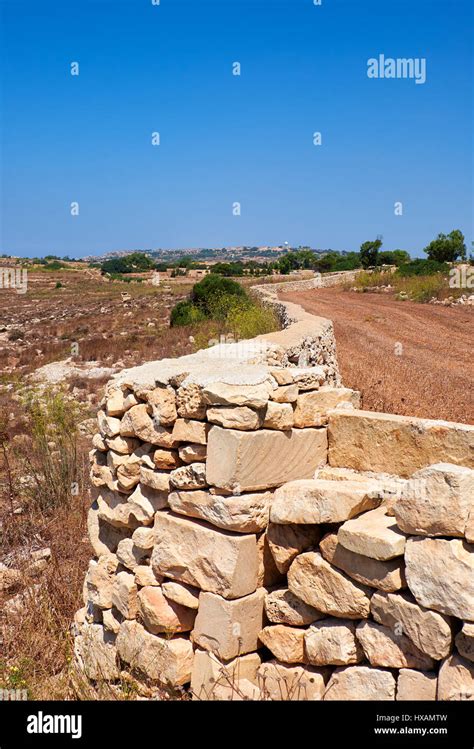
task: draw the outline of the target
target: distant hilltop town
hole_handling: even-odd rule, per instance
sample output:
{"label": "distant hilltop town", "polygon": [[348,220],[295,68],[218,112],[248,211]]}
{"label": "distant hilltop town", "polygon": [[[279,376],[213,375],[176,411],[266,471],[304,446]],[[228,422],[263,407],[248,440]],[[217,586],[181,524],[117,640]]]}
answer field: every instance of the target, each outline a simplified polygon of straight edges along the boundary
{"label": "distant hilltop town", "polygon": [[[277,246],[234,246],[218,248],[172,248],[117,250],[111,251],[95,256],[91,255],[83,258],[86,262],[99,262],[114,258],[124,257],[135,252],[141,252],[150,256],[158,261],[163,260],[170,261],[189,256],[196,260],[219,262],[223,260],[247,260],[264,261],[270,258],[274,258],[291,251],[308,250],[316,254],[323,255],[334,250],[328,249],[315,249],[305,246],[291,247],[287,243]],[[347,254],[343,250],[342,255]]]}

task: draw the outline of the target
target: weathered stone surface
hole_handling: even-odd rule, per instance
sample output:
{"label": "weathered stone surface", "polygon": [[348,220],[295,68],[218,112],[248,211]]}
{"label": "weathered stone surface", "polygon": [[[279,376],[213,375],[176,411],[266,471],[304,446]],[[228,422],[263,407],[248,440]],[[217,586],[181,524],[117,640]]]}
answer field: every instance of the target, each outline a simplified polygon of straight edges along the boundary
{"label": "weathered stone surface", "polygon": [[170,473],[158,470],[153,470],[144,466],[141,466],[140,471],[140,476],[139,478],[142,485],[150,487],[156,491],[163,492],[169,492],[170,486]]}
{"label": "weathered stone surface", "polygon": [[177,450],[167,450],[163,448],[158,448],[153,455],[153,460],[156,468],[164,470],[171,470],[180,466],[181,465],[181,461]]}
{"label": "weathered stone surface", "polygon": [[258,559],[256,539],[254,535],[236,535],[213,528],[199,521],[193,521],[164,512],[157,514],[155,522],[155,545],[152,556],[152,565],[155,573],[219,594],[226,598],[237,598],[253,592],[257,586]]}
{"label": "weathered stone surface", "polygon": [[466,526],[465,531],[465,537],[468,543],[474,544],[474,507],[470,513]]}
{"label": "weathered stone surface", "polygon": [[295,478],[310,478],[317,468],[326,462],[327,441],[324,429],[293,430],[284,432],[269,430],[261,430],[254,432],[244,432],[213,426],[209,434],[207,465],[207,480],[209,484],[222,488],[231,490],[248,491],[275,487]]}
{"label": "weathered stone surface", "polygon": [[113,554],[103,554],[97,561],[93,560],[90,561],[85,581],[88,598],[92,603],[102,609],[107,609],[112,607],[112,594],[116,570],[118,565],[117,557]]}
{"label": "weathered stone surface", "polygon": [[292,524],[282,525],[274,523],[270,523],[268,527],[267,534],[268,543],[276,565],[280,572],[286,574],[292,562],[297,555],[313,546],[316,546],[319,541],[321,533],[319,527],[315,525],[302,525]]}
{"label": "weathered stone surface", "polygon": [[190,681],[193,661],[193,651],[191,643],[188,639],[182,636],[171,638],[150,633],[136,621],[126,621],[121,624],[116,643],[118,654],[132,669],[136,669],[149,678],[158,680],[165,684],[175,686],[184,684]]}
{"label": "weathered stone surface", "polygon": [[121,420],[115,417],[107,416],[104,411],[100,410],[97,415],[98,423],[101,434],[105,437],[112,438],[119,434],[120,429],[121,425]]}
{"label": "weathered stone surface", "polygon": [[288,573],[288,587],[296,596],[323,613],[337,617],[353,619],[366,618],[369,614],[371,589],[354,582],[348,577],[325,561],[319,553],[313,552],[308,552],[298,556],[293,562]]}
{"label": "weathered stone surface", "polygon": [[141,587],[148,586],[158,586],[162,582],[163,578],[162,576],[156,576],[153,571],[149,565],[139,565],[134,569],[135,577],[135,581],[136,585]]}
{"label": "weathered stone surface", "polygon": [[197,649],[194,655],[191,682],[191,691],[193,695],[193,700],[213,700],[220,699],[220,688],[244,679],[257,684],[257,671],[261,664],[261,657],[256,653],[251,653],[223,663],[213,652]]}
{"label": "weathered stone surface", "polygon": [[323,699],[327,701],[344,701],[348,700],[365,701],[395,701],[396,680],[390,671],[369,667],[356,665],[336,669],[329,680]]}
{"label": "weathered stone surface", "polygon": [[357,410],[352,411],[334,410],[329,416],[329,463],[333,466],[341,466],[361,470],[390,473],[406,477],[426,466],[441,462],[445,462],[474,468],[474,426],[469,425]]}
{"label": "weathered stone surface", "polygon": [[364,659],[364,653],[355,636],[356,626],[354,622],[333,618],[326,618],[308,628],[305,635],[305,651],[307,660],[312,664],[318,666],[334,665],[338,666],[359,663]]}
{"label": "weathered stone surface", "polygon": [[351,551],[365,556],[384,561],[403,555],[406,541],[406,537],[398,528],[394,518],[386,514],[387,507],[383,506],[346,522],[339,528],[337,536],[340,544]]}
{"label": "weathered stone surface", "polygon": [[116,663],[116,658],[115,635],[99,624],[84,624],[81,629],[81,633],[75,640],[74,646],[76,656],[81,664],[87,677],[96,681],[107,680],[112,680],[119,677],[119,670]]}
{"label": "weathered stone surface", "polygon": [[178,415],[181,417],[191,419],[205,419],[206,415],[206,405],[202,396],[202,388],[198,385],[194,383],[189,383],[178,388],[177,393],[177,401]]}
{"label": "weathered stone surface", "polygon": [[188,490],[199,489],[206,486],[206,463],[190,463],[192,464],[182,466],[172,471],[169,475],[171,486],[177,489]]}
{"label": "weathered stone surface", "polygon": [[149,525],[153,522],[153,518],[156,511],[167,506],[167,493],[158,492],[148,487],[139,484],[131,495],[127,496],[106,490],[102,490],[97,498],[99,518],[119,528],[130,528],[134,529],[139,525]]}
{"label": "weathered stone surface", "polygon": [[408,482],[406,494],[400,497],[394,505],[395,518],[400,529],[409,534],[433,536],[448,536],[463,537],[471,509],[474,505],[474,470],[461,466],[439,463],[416,472]]}
{"label": "weathered stone surface", "polygon": [[384,591],[393,592],[406,587],[406,583],[403,559],[397,558],[393,560],[381,561],[356,553],[344,548],[338,541],[337,533],[326,534],[319,544],[320,551],[325,560],[334,566],[342,570],[353,579],[362,584]]}
{"label": "weathered stone surface", "polygon": [[182,461],[187,464],[195,462],[205,462],[207,455],[207,445],[191,444],[187,444],[189,445],[184,445],[179,448],[179,456]]}
{"label": "weathered stone surface", "polygon": [[258,568],[257,582],[258,587],[264,587],[269,588],[281,584],[284,579],[284,575],[280,573],[277,567],[269,545],[267,531],[263,531],[257,538]]}
{"label": "weathered stone surface", "polygon": [[140,443],[139,440],[129,437],[123,437],[119,435],[113,438],[108,438],[106,441],[106,447],[115,452],[124,455],[129,455],[133,453],[136,449],[140,447]]}
{"label": "weathered stone surface", "polygon": [[190,609],[197,610],[199,605],[199,598],[200,590],[189,585],[174,581],[167,581],[162,584],[162,590],[167,599]]}
{"label": "weathered stone surface", "polygon": [[258,670],[258,681],[263,698],[278,701],[315,701],[322,700],[328,677],[327,670],[315,668],[310,666],[290,665],[273,660],[262,664]]}
{"label": "weathered stone surface", "polygon": [[152,550],[154,543],[154,532],[152,528],[143,527],[139,527],[133,532],[132,536],[132,540],[135,546],[141,549],[146,550]]}
{"label": "weathered stone surface", "polygon": [[253,385],[228,384],[220,382],[216,382],[210,384],[203,388],[202,395],[206,404],[213,406],[219,405],[224,406],[245,406],[258,409],[265,407],[273,388],[269,382]]}
{"label": "weathered stone surface", "polygon": [[170,436],[169,431],[162,425],[153,420],[149,413],[152,407],[144,403],[132,407],[127,411],[122,419],[120,426],[120,435],[123,437],[136,437],[145,442],[166,447],[174,447],[173,440]]}
{"label": "weathered stone surface", "polygon": [[225,530],[247,533],[256,533],[262,530],[267,526],[272,493],[268,492],[241,495],[236,497],[215,495],[205,491],[177,491],[170,494],[168,499],[171,509],[176,513],[204,520],[216,526]]}
{"label": "weathered stone surface", "polygon": [[119,612],[115,609],[109,609],[103,611],[103,625],[105,629],[112,633],[116,635],[120,629],[120,625],[123,620],[123,618]]}
{"label": "weathered stone surface", "polygon": [[377,666],[393,668],[411,668],[423,670],[431,670],[435,667],[433,659],[421,652],[410,639],[403,634],[394,634],[390,628],[375,623],[369,620],[358,625],[356,635],[371,666]]}
{"label": "weathered stone surface", "polygon": [[466,660],[457,655],[452,655],[443,662],[440,669],[438,677],[438,686],[437,699],[443,701],[474,700],[474,667],[473,663]]}
{"label": "weathered stone surface", "polygon": [[0,564],[0,591],[7,591],[18,586],[21,582],[23,577],[21,571],[17,569],[13,568],[9,568],[2,564]]}
{"label": "weathered stone surface", "polygon": [[326,369],[322,366],[313,366],[311,367],[300,367],[292,368],[291,371],[293,376],[293,380],[301,391],[318,389],[326,380]]}
{"label": "weathered stone surface", "polygon": [[276,382],[278,386],[293,384],[293,379],[292,370],[289,368],[271,368],[270,373]]}
{"label": "weathered stone surface", "polygon": [[209,425],[202,421],[180,418],[178,418],[173,427],[172,436],[173,441],[177,444],[184,442],[193,443],[203,445],[207,444],[207,436],[209,429]]}
{"label": "weathered stone surface", "polygon": [[280,588],[267,594],[265,598],[265,612],[270,622],[276,624],[285,624],[291,626],[302,626],[310,624],[322,618],[324,615],[298,598],[287,588]]}
{"label": "weathered stone surface", "polygon": [[202,592],[200,596],[198,613],[192,635],[193,642],[203,649],[212,651],[222,660],[227,660],[256,650],[258,646],[258,637],[263,625],[265,589],[259,589],[253,593],[238,599],[229,601],[213,593]]}
{"label": "weathered stone surface", "polygon": [[288,403],[278,403],[273,401],[269,401],[265,412],[265,416],[263,424],[263,428],[286,431],[292,428],[294,420],[292,406]]}
{"label": "weathered stone surface", "polygon": [[137,614],[138,608],[137,587],[135,583],[135,578],[134,574],[124,571],[117,573],[113,582],[112,599],[112,605],[115,606],[125,619],[134,619]]}
{"label": "weathered stone surface", "polygon": [[284,663],[305,663],[304,643],[305,629],[296,628],[284,625],[274,625],[265,627],[260,633],[259,638],[263,645],[267,647],[278,660]]}
{"label": "weathered stone surface", "polygon": [[458,539],[450,540],[412,537],[408,539],[405,554],[407,583],[418,603],[428,608],[469,621],[474,620],[474,547]]}
{"label": "weathered stone surface", "polygon": [[147,393],[146,398],[147,402],[152,406],[153,416],[155,424],[163,426],[169,426],[173,424],[177,418],[176,401],[176,394],[173,388],[169,387],[158,387]]}
{"label": "weathered stone surface", "polygon": [[104,554],[114,553],[120,541],[127,536],[128,532],[126,529],[122,529],[116,528],[105,522],[99,518],[99,508],[98,503],[94,501],[88,511],[87,524],[89,539],[94,550],[94,554],[99,557]]}
{"label": "weathered stone surface", "polygon": [[452,645],[452,632],[449,619],[441,614],[418,605],[407,592],[399,594],[378,592],[371,597],[371,614],[377,622],[388,627],[398,635],[403,634],[410,638],[420,651],[439,661],[450,653]]}
{"label": "weathered stone surface", "polygon": [[164,595],[160,587],[154,586],[145,586],[138,592],[138,603],[141,620],[147,630],[154,634],[166,633],[170,635],[180,632],[190,631],[193,628],[196,612],[167,599]]}
{"label": "weathered stone surface", "polygon": [[322,479],[308,479],[306,480],[297,480],[286,483],[276,490],[270,518],[273,523],[319,524],[341,522],[372,508],[377,507],[380,503],[380,499],[373,497],[373,488],[371,484],[364,485],[360,482],[321,480]]}
{"label": "weathered stone surface", "polygon": [[356,409],[360,408],[360,393],[348,388],[336,388],[328,386],[324,386],[316,390],[300,393],[296,402],[296,408],[294,414],[294,426],[300,428],[314,426],[320,426],[328,423],[328,412],[340,404],[345,403],[351,404]]}
{"label": "weathered stone surface", "polygon": [[473,662],[474,662],[474,623],[469,623],[464,623],[461,631],[456,636],[455,640],[457,648],[461,656]]}
{"label": "weathered stone surface", "polygon": [[295,384],[292,384],[280,387],[279,387],[272,391],[271,396],[272,401],[282,404],[286,403],[287,404],[296,403],[298,396],[298,386]]}
{"label": "weathered stone surface", "polygon": [[232,407],[224,406],[215,406],[207,408],[207,420],[212,423],[219,425],[224,428],[235,429],[245,431],[255,430],[261,427],[263,421],[262,414],[245,406],[236,406]]}
{"label": "weathered stone surface", "polygon": [[437,677],[435,673],[409,669],[404,668],[399,671],[396,697],[397,701],[432,701],[436,700],[437,686]]}
{"label": "weathered stone surface", "polygon": [[92,441],[92,445],[94,449],[101,451],[107,451],[108,447],[107,442],[98,431],[93,436]]}
{"label": "weathered stone surface", "polygon": [[117,558],[120,563],[131,571],[135,571],[136,567],[140,565],[147,556],[149,556],[149,551],[140,548],[136,546],[131,538],[126,538],[119,542],[116,553]]}
{"label": "weathered stone surface", "polygon": [[111,391],[107,394],[106,403],[106,411],[108,416],[121,416],[125,412],[124,397],[124,392],[120,389],[116,389]]}

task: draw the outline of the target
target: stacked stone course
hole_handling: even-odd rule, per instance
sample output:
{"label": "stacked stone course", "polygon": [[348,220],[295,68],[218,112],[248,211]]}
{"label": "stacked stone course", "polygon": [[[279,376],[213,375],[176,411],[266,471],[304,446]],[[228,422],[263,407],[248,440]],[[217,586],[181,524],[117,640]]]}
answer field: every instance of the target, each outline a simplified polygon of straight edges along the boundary
{"label": "stacked stone course", "polygon": [[282,332],[259,357],[232,358],[233,346],[221,348],[221,360],[208,353],[160,362],[125,372],[110,382],[98,416],[99,432],[93,439],[91,478],[94,494],[87,525],[94,552],[84,585],[84,607],[76,616],[76,657],[90,680],[118,680],[127,671],[140,681],[176,688],[188,684],[195,699],[453,700],[474,698],[474,427],[363,412],[358,392],[338,386],[334,361],[303,368],[287,354],[298,344]]}

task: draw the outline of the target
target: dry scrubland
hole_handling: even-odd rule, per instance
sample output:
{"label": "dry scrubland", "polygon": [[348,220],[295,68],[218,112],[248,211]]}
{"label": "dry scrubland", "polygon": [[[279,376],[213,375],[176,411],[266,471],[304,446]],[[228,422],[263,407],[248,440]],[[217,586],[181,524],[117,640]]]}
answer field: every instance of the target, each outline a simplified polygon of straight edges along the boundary
{"label": "dry scrubland", "polygon": [[[336,288],[297,292],[280,295],[283,299],[301,304],[308,312],[330,318],[334,323],[339,364],[344,385],[361,391],[365,409],[474,424],[474,398],[472,385],[474,374],[472,348],[474,337],[474,309],[460,306],[449,307],[398,301],[390,294],[362,294]],[[402,344],[401,356],[395,353],[397,342]]]}
{"label": "dry scrubland", "polygon": [[[0,567],[3,590],[0,585],[0,688],[27,688],[30,698],[54,698],[103,697],[125,699],[136,696],[133,683],[125,683],[106,693],[93,692],[73,667],[70,625],[74,612],[81,606],[81,590],[91,550],[85,526],[88,506],[88,459],[98,402],[111,371],[155,359],[192,353],[196,347],[189,337],[205,343],[208,323],[195,328],[169,328],[169,313],[175,303],[186,296],[192,286],[181,281],[157,288],[143,284],[107,283],[92,269],[53,272],[29,272],[29,292],[25,295],[0,290],[0,347],[1,351],[0,420],[0,563],[20,572],[10,576]],[[290,295],[311,311],[334,320],[344,385],[362,390],[365,408],[469,422],[474,422],[471,390],[473,317],[470,311],[399,303],[386,296],[361,295],[332,289]],[[28,378],[35,369],[68,358],[74,341],[80,345],[69,377],[47,387],[32,384]],[[33,395],[39,391],[46,406],[46,417],[35,407]],[[397,340],[405,344],[405,357],[393,357],[393,345]],[[98,368],[94,380],[86,376],[93,368]],[[52,551],[47,559],[40,554],[46,547]],[[209,326],[209,338],[216,334]],[[78,484],[72,495],[71,484]]]}

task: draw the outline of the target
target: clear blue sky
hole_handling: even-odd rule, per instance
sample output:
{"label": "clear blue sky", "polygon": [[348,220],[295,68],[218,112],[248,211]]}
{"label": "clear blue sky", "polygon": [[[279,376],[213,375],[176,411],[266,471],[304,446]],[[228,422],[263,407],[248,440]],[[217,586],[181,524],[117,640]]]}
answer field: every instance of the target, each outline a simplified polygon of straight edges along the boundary
{"label": "clear blue sky", "polygon": [[[303,243],[317,248],[358,249],[361,242],[382,234],[385,249],[404,248],[416,255],[439,232],[459,228],[472,240],[472,0],[324,0],[316,7],[311,0],[161,0],[159,7],[146,0],[2,0],[2,217],[1,251],[24,256],[52,253],[79,256],[117,249]],[[427,58],[427,82],[367,78],[367,59],[378,56]],[[80,76],[70,76],[70,62],[80,62]],[[153,131],[160,132],[161,146],[150,145]],[[70,216],[70,202],[79,202],[79,216]],[[403,216],[394,216],[394,202],[403,202]],[[314,131],[322,132],[322,146],[313,146]],[[232,75],[232,63],[241,62],[241,77]],[[241,202],[241,216],[232,216],[232,203]]]}

